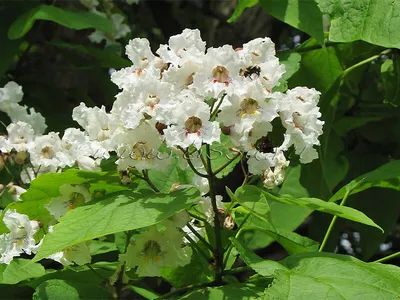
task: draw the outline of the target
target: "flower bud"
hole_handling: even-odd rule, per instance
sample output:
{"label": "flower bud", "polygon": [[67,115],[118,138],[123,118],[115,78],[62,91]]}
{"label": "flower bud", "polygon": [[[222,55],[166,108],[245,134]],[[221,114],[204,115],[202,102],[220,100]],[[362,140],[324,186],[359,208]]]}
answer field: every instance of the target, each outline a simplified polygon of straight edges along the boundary
{"label": "flower bud", "polygon": [[233,218],[230,214],[227,214],[227,215],[225,219],[223,224],[223,228],[227,230],[232,230],[234,228],[235,224]]}
{"label": "flower bud", "polygon": [[164,135],[164,129],[168,128],[166,127],[168,126],[162,123],[158,122],[157,122],[155,126],[160,135]]}
{"label": "flower bud", "polygon": [[24,163],[27,157],[27,152],[25,151],[19,151],[14,157],[14,162],[19,165],[25,164]]}
{"label": "flower bud", "polygon": [[231,129],[230,131],[230,126],[224,126],[221,128],[221,132],[225,135],[230,135]]}

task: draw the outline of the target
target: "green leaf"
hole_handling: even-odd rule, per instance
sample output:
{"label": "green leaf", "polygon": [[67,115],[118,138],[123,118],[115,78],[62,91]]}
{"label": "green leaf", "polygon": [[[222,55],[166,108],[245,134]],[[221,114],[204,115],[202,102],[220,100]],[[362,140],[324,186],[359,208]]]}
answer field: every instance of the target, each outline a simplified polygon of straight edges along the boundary
{"label": "green leaf", "polygon": [[14,259],[8,264],[0,264],[0,284],[6,284],[13,285],[27,279],[39,277],[45,275],[45,270],[43,266],[37,263],[31,263],[31,261],[27,259],[23,259]]}
{"label": "green leaf", "polygon": [[275,196],[267,192],[263,191],[263,193],[268,200],[282,202],[291,205],[296,205],[305,207],[338,216],[339,217],[347,219],[371,226],[379,229],[383,231],[380,226],[375,223],[363,213],[350,207],[340,206],[331,202],[327,202],[317,198],[295,198],[288,195],[279,196]]}
{"label": "green leaf", "polygon": [[150,299],[150,300],[159,298],[160,296],[160,295],[150,290],[143,287],[138,286],[134,286],[130,285],[127,287],[133,291],[146,299]]}
{"label": "green leaf", "polygon": [[167,171],[163,172],[154,170],[149,170],[149,178],[158,189],[163,193],[169,193],[174,184],[178,183],[183,185],[186,184],[191,184],[194,172],[189,168],[182,170],[179,165],[179,161],[177,157],[173,157]]}
{"label": "green leaf", "polygon": [[96,240],[92,240],[89,246],[90,250],[90,253],[92,256],[95,255],[106,253],[114,251],[118,251],[116,244],[111,242],[102,241]]}
{"label": "green leaf", "polygon": [[[324,95],[333,84],[338,77],[343,73],[343,66],[338,55],[336,47],[332,46],[323,48],[315,49],[311,51],[306,51],[299,53],[301,54],[300,69],[291,78],[289,87],[300,86],[306,86],[313,87],[318,90]],[[316,39],[310,39],[295,49],[300,52],[300,50],[318,46]]]}
{"label": "green leaf", "polygon": [[94,201],[70,211],[58,220],[61,222],[54,226],[53,231],[45,236],[43,243],[33,261],[37,261],[72,245],[117,232],[132,230],[145,227],[150,226],[170,217],[182,210],[188,207],[199,199],[199,193],[197,189],[192,188],[173,192],[167,195],[160,194],[156,194],[152,191],[144,190],[137,192],[128,191],[107,195],[102,199],[98,201]]}
{"label": "green leaf", "polygon": [[244,186],[240,187],[236,190],[234,195],[227,186],[226,188],[228,193],[232,200],[235,201],[252,214],[265,222],[269,222],[269,216],[268,216],[270,209],[266,198],[263,194],[261,190],[255,186]]}
{"label": "green leaf", "polygon": [[333,191],[336,187],[345,177],[349,169],[349,163],[346,157],[342,153],[345,147],[343,140],[334,132],[332,132],[329,137],[328,143],[324,160],[323,161],[323,166],[320,162],[320,164],[323,168],[323,174],[325,178],[327,187],[329,188],[329,191]]}
{"label": "green leaf", "polygon": [[98,286],[103,282],[104,278],[108,278],[112,276],[115,272],[118,264],[118,262],[100,262],[91,264],[92,269],[90,269],[86,266],[72,267],[65,268],[61,270],[47,270],[47,272],[44,276],[31,280],[26,284],[35,289],[44,282],[47,281],[57,279],[62,280],[68,282],[76,282],[87,285]]}
{"label": "green leaf", "polygon": [[318,41],[318,43],[322,44],[324,40],[322,14],[315,1],[316,0],[259,0],[262,7],[270,14],[276,18],[286,23],[307,33]]}
{"label": "green leaf", "polygon": [[99,286],[83,284],[74,282],[54,279],[55,280],[49,280],[44,282],[37,287],[33,297],[34,300],[62,299],[74,300],[97,299],[112,299],[111,295],[105,290],[99,287]]}
{"label": "green leaf", "polygon": [[234,12],[230,18],[226,21],[229,23],[235,22],[240,16],[246,8],[250,8],[254,6],[258,3],[258,0],[239,0],[239,2]]}
{"label": "green leaf", "polygon": [[[214,275],[213,271],[209,267],[209,265],[203,257],[199,253],[197,250],[194,250],[191,259],[190,263],[184,266],[175,268],[161,268],[161,276],[174,286],[176,288],[177,288],[191,284],[204,283],[212,281]],[[201,244],[198,245],[201,247]],[[204,251],[207,253],[207,250]]]}
{"label": "green leaf", "polygon": [[[89,185],[91,193],[97,190],[101,190],[106,193],[110,193],[118,191],[128,190],[129,187],[121,186],[119,176],[114,172],[94,172],[82,171],[75,169],[70,169],[61,173],[51,173],[42,175],[31,182],[31,185],[27,192],[21,196],[22,202],[14,202],[7,206],[3,213],[2,217],[7,209],[15,209],[20,213],[28,215],[31,220],[36,220],[42,222],[43,226],[46,227],[51,219],[49,212],[45,207],[51,199],[60,195],[59,188],[65,184],[80,184]],[[8,232],[8,230],[1,221],[0,228],[0,233]]]}
{"label": "green leaf", "polygon": [[112,27],[111,21],[106,18],[93,13],[87,12],[66,10],[54,6],[42,4],[34,8],[19,16],[13,23],[9,29],[8,36],[11,39],[17,39],[23,37],[32,27],[36,20],[43,20],[52,21],[68,28],[77,30],[89,28],[92,28],[111,33]]}
{"label": "green leaf", "polygon": [[383,119],[385,117],[381,116],[361,117],[347,116],[341,116],[333,125],[333,130],[340,136],[344,136],[350,131],[361,127],[370,122],[379,121]]}
{"label": "green leaf", "polygon": [[282,263],[290,269],[289,271],[281,270],[277,270],[275,274],[275,279],[270,287],[265,290],[265,294],[263,299],[277,299],[298,300],[315,299],[315,295],[322,299],[365,299],[397,299],[400,295],[400,268],[395,266],[376,263],[366,263],[349,256],[319,253],[306,253],[287,258]]}
{"label": "green leaf", "polygon": [[[293,254],[303,252],[318,251],[318,243],[308,238],[291,231],[284,228],[277,228],[273,225],[266,222],[258,218],[248,214],[241,206],[237,208],[235,208],[233,216],[235,220],[236,224],[242,224],[246,217],[246,221],[240,231],[237,235],[237,239],[251,249],[261,248],[265,247],[265,240],[267,240],[268,244],[272,241],[275,241],[282,245],[290,255]],[[259,239],[263,238],[263,241],[252,241],[257,238]]]}
{"label": "green leaf", "polygon": [[2,58],[0,61],[0,79],[2,79],[5,73],[9,67],[15,61],[15,57],[22,42],[21,40],[10,40],[8,37],[7,32],[10,25],[21,12],[21,9],[26,10],[26,5],[32,6],[31,4],[22,2],[18,3],[18,7],[13,3],[9,2],[7,6],[2,9],[0,7],[0,38],[1,52]]}
{"label": "green leaf", "polygon": [[280,51],[282,52],[277,52],[277,56],[279,59],[280,63],[281,63],[285,65],[285,72],[279,81],[281,83],[275,89],[274,87],[274,91],[280,92],[284,92],[286,91],[288,87],[287,82],[289,78],[290,78],[299,70],[300,66],[301,56],[299,53],[295,52],[285,51]]}
{"label": "green leaf", "polygon": [[385,90],[385,102],[390,103],[393,105],[398,106],[400,103],[400,62],[399,57],[395,56],[394,60],[388,59],[382,64],[381,69],[381,75]]}
{"label": "green leaf", "polygon": [[259,274],[266,277],[272,277],[276,270],[288,270],[283,265],[275,261],[267,260],[263,259],[257,255],[238,240],[234,238],[230,238],[231,242],[240,254],[240,258],[249,266],[255,271]]}
{"label": "green leaf", "polygon": [[388,188],[396,190],[400,190],[400,160],[395,160],[385,164],[370,172],[364,174],[351,181],[351,182],[344,186],[332,196],[329,200],[329,202],[334,202],[343,198],[348,188],[350,191],[349,195],[357,193],[369,188],[374,187]]}
{"label": "green leaf", "polygon": [[239,284],[235,285],[226,285],[224,286],[211,288],[211,287],[201,289],[183,296],[178,299],[184,299],[197,300],[201,299],[220,300],[235,300],[239,299],[244,300],[252,300],[257,298],[262,295],[263,288],[252,284]]}
{"label": "green leaf", "polygon": [[358,40],[362,40],[374,44],[390,48],[400,48],[400,37],[397,30],[400,25],[400,21],[399,17],[400,11],[400,4],[398,1],[384,0],[317,0],[321,11],[329,16],[331,23],[329,35],[330,40],[336,42],[349,42]]}
{"label": "green leaf", "polygon": [[116,52],[105,49],[101,49],[88,45],[80,45],[61,42],[53,41],[49,44],[60,48],[73,50],[90,55],[94,58],[100,63],[103,68],[114,68],[118,69],[127,67],[133,64],[128,60],[119,56]]}

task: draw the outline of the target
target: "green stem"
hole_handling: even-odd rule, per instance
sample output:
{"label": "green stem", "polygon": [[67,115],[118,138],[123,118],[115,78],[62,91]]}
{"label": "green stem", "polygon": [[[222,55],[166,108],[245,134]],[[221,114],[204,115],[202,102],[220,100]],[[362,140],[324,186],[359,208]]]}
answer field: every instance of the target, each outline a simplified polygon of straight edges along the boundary
{"label": "green stem", "polygon": [[219,101],[216,107],[212,113],[210,117],[210,121],[214,121],[217,114],[220,106],[221,106],[224,99],[226,95],[227,94],[224,94]]}
{"label": "green stem", "polygon": [[187,223],[187,225],[186,225],[190,230],[204,245],[212,252],[214,251],[213,247],[204,239],[205,238],[201,236],[190,224],[191,223]]}
{"label": "green stem", "polygon": [[154,192],[159,193],[160,193],[159,189],[156,187],[150,179],[148,174],[148,170],[144,170],[143,173],[143,178],[147,183],[154,191]]}
{"label": "green stem", "polygon": [[356,64],[355,64],[343,71],[342,78],[343,78],[349,74],[352,71],[357,68],[374,60],[378,58],[383,55],[389,54],[392,50],[393,49],[387,49],[378,54],[370,57]]}
{"label": "green stem", "polygon": [[[121,293],[124,287],[124,283],[123,280],[126,269],[126,263],[125,261],[122,265],[120,271],[119,269],[118,277],[114,285],[115,287],[116,298],[119,299],[121,298]],[[125,234],[126,236],[125,249],[124,253],[126,253],[132,236],[132,232],[130,231],[126,231]]]}
{"label": "green stem", "polygon": [[305,52],[322,49],[323,48],[335,46],[341,44],[339,43],[329,42],[329,41],[322,45],[315,45],[304,47],[297,47],[293,49],[278,51],[278,53],[283,52],[289,51],[291,52],[293,51],[299,53]]}
{"label": "green stem", "polygon": [[249,177],[247,172],[246,172],[243,160],[244,157],[242,156],[240,163],[241,163],[241,168],[245,178],[244,179],[241,186],[243,186],[247,184]]}
{"label": "green stem", "polygon": [[[225,269],[229,258],[230,252],[232,251],[233,245],[231,242],[225,252],[225,258],[223,264],[223,265]],[[243,220],[239,226],[238,227],[237,233],[235,235],[235,239],[237,239],[242,231],[242,228],[250,216],[250,214],[248,214]]]}
{"label": "green stem", "polygon": [[376,263],[380,263],[385,262],[394,258],[399,257],[400,257],[400,251],[395,253],[394,253],[388,256],[382,258],[375,261],[373,262]]}
{"label": "green stem", "polygon": [[216,197],[212,167],[210,156],[210,145],[206,144],[206,155],[207,163],[206,165],[207,169],[208,177],[207,177],[209,185],[209,195],[211,199],[211,202],[214,214],[215,244],[214,257],[215,261],[216,281],[218,284],[222,283],[223,259],[223,251],[221,233],[222,228],[219,219],[219,214]]}
{"label": "green stem", "polygon": [[187,286],[176,289],[173,291],[163,295],[157,299],[165,299],[169,298],[172,299],[176,299],[176,297],[173,297],[171,296],[175,296],[183,292],[187,292],[199,289],[204,287],[213,286],[214,284],[214,282],[211,282],[207,283],[200,283],[188,285]]}
{"label": "green stem", "polygon": [[226,163],[215,171],[214,171],[213,175],[215,176],[216,175],[222,171],[228,166],[237,158],[242,154],[240,152],[238,153],[231,159]]}
{"label": "green stem", "polygon": [[203,222],[206,224],[208,224],[208,221],[206,219],[192,213],[188,212],[186,213],[190,214],[188,215],[195,219]]}
{"label": "green stem", "polygon": [[190,246],[194,248],[205,260],[208,264],[210,262],[210,258],[207,255],[197,244],[187,233],[185,237],[190,242]]}
{"label": "green stem", "polygon": [[188,163],[190,167],[196,175],[197,175],[204,178],[208,178],[209,177],[205,174],[200,173],[195,167],[191,161],[189,156],[188,155],[187,151],[183,149],[184,148],[178,146],[178,149],[182,151],[184,156],[184,158]]}
{"label": "green stem", "polygon": [[247,266],[241,266],[243,267],[233,268],[235,269],[225,270],[223,273],[223,275],[234,275],[238,273],[247,272],[254,272],[254,271],[251,267]]}
{"label": "green stem", "polygon": [[[335,224],[338,217],[335,215],[332,220],[328,228],[323,240],[319,249],[319,252],[322,252],[324,248],[325,247],[332,230]],[[340,206],[343,206],[345,204],[350,193],[350,189],[348,190],[347,190],[345,195],[342,200],[340,204]]]}

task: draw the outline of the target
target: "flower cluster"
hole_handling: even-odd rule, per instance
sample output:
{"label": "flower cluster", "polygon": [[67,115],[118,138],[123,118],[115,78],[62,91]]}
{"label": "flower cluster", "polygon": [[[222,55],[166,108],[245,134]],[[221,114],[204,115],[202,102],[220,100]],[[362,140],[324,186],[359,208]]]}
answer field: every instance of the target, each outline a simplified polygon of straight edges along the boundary
{"label": "flower cluster", "polygon": [[[283,183],[285,170],[289,163],[284,154],[292,146],[303,164],[310,162],[318,157],[315,147],[322,132],[323,122],[319,120],[321,115],[317,106],[320,93],[313,89],[297,87],[284,93],[274,91],[286,69],[275,55],[274,45],[269,38],[256,38],[237,50],[228,45],[217,48],[207,48],[198,30],[185,29],[181,34],[171,37],[167,45],[161,45],[154,55],[147,39],[132,39],[126,47],[126,53],[133,66],[113,72],[110,79],[121,89],[110,111],[106,111],[105,107],[87,107],[83,102],[73,110],[72,117],[83,129],[68,128],[61,137],[55,132],[43,134],[46,127],[41,115],[18,104],[23,97],[22,88],[12,81],[0,90],[0,108],[10,116],[12,122],[7,128],[7,136],[0,137],[0,149],[3,153],[14,154],[14,163],[24,164],[29,160],[29,164],[20,175],[25,183],[42,173],[59,171],[66,167],[76,166],[84,170],[98,170],[101,160],[116,154],[117,169],[122,174],[133,173],[146,180],[147,170],[166,171],[172,159],[178,159],[182,168],[191,168],[196,173],[204,176],[194,176],[192,184],[198,187],[203,197],[195,209],[205,224],[232,230],[234,225],[229,209],[225,209],[219,195],[212,208],[209,192],[208,179],[215,171],[205,157],[210,161],[209,154],[204,152],[205,144],[208,152],[223,139],[227,139],[238,155],[247,156],[248,172],[261,177],[266,188],[273,188]],[[130,245],[120,260],[128,268],[137,267],[137,273],[141,276],[159,276],[161,268],[182,266],[190,262],[191,250],[186,243],[197,241],[204,233],[203,226],[197,227],[186,213],[183,212],[144,231],[134,232]],[[0,262],[9,263],[12,258],[23,252],[32,253],[38,249],[33,236],[38,230],[38,223],[8,209],[3,220],[11,232],[0,236]],[[60,186],[60,196],[52,198],[45,206],[52,217],[51,225],[56,224],[59,218],[71,210],[93,199],[87,187],[67,184]],[[65,265],[89,263],[91,258],[88,244],[82,243],[59,252],[49,257]],[[274,145],[269,136],[276,121],[280,122],[284,129],[281,145]],[[183,188],[188,186],[176,182],[170,190]],[[52,232],[52,226],[46,230]]]}
{"label": "flower cluster", "polygon": [[[110,78],[121,90],[108,114],[104,108],[89,108],[82,104],[74,109],[73,117],[84,129],[90,141],[98,143],[98,152],[116,151],[119,158],[117,162],[120,171],[132,166],[140,170],[149,169],[165,170],[169,160],[162,160],[158,157],[160,145],[167,145],[171,150],[192,148],[199,150],[205,143],[210,145],[220,141],[222,131],[228,134],[234,147],[247,154],[250,173],[264,176],[268,188],[281,183],[284,177],[284,170],[288,163],[283,153],[293,145],[301,163],[307,163],[318,157],[314,146],[319,144],[318,138],[322,133],[323,122],[319,120],[320,114],[317,105],[320,93],[313,89],[298,87],[283,93],[273,92],[285,70],[275,55],[274,45],[269,38],[259,38],[251,41],[238,50],[228,45],[222,47],[206,49],[205,42],[201,39],[199,31],[186,29],[183,33],[170,38],[168,45],[161,45],[155,55],[151,50],[148,40],[139,38],[131,40],[126,47],[126,53],[133,65],[113,73]],[[258,141],[273,129],[272,121],[279,117],[286,130],[282,145],[261,152],[257,145]]]}
{"label": "flower cluster", "polygon": [[[22,87],[14,82],[9,82],[4,88],[0,89],[0,110],[6,112],[11,119],[12,123],[7,126],[7,136],[0,136],[0,149],[3,154],[11,154],[9,161],[25,166],[23,171],[20,175],[23,182],[28,183],[39,175],[50,172],[55,172],[68,166],[70,167],[76,165],[81,169],[86,170],[99,170],[98,166],[101,158],[108,157],[108,152],[105,154],[99,150],[96,143],[91,143],[86,133],[78,129],[72,128],[66,129],[62,138],[60,138],[58,133],[54,132],[43,134],[46,128],[45,120],[41,114],[30,108],[28,114],[26,106],[22,106],[18,104],[23,98]],[[29,157],[29,165],[27,162]]]}

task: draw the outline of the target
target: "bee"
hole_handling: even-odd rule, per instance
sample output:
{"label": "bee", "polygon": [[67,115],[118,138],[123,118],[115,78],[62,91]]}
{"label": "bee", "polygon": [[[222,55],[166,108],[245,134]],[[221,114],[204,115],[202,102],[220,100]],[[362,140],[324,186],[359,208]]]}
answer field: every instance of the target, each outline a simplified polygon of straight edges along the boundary
{"label": "bee", "polygon": [[252,78],[252,75],[260,76],[261,72],[261,68],[258,66],[250,66],[241,72],[244,77],[248,77]]}

